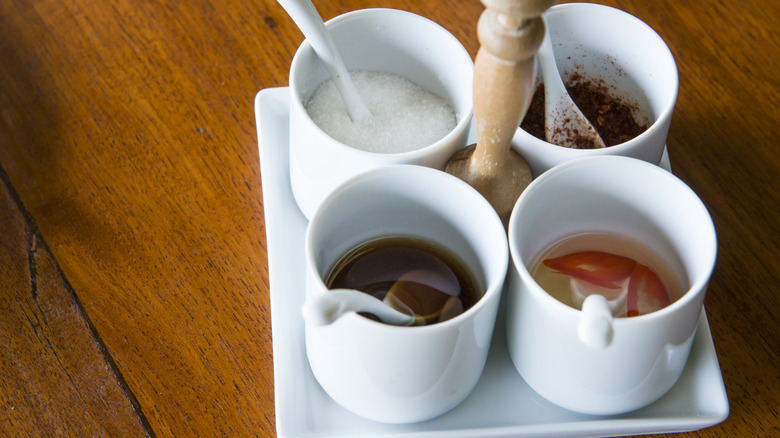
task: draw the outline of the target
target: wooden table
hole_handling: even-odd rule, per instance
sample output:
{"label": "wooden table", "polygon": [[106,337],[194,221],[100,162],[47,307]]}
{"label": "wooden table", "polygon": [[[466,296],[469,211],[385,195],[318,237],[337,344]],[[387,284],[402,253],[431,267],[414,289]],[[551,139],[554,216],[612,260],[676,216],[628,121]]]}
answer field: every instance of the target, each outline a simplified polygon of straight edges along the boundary
{"label": "wooden table", "polygon": [[[183,1],[5,0],[0,7],[0,429],[4,436],[266,436],[275,434],[273,362],[266,238],[253,99],[258,90],[286,85],[290,61],[303,37],[281,7],[272,1],[201,0]],[[780,9],[773,1],[699,2],[616,0],[607,2],[643,19],[666,39],[679,65],[680,92],[668,143],[673,170],[699,194],[712,213],[719,236],[719,257],[705,303],[731,407],[727,421],[688,436],[780,436],[778,295],[780,264],[780,151],[780,38],[776,30]],[[357,8],[387,7],[409,10],[438,21],[463,42],[473,56],[478,48],[475,27],[483,7],[477,0],[317,1],[317,7],[326,19]]]}

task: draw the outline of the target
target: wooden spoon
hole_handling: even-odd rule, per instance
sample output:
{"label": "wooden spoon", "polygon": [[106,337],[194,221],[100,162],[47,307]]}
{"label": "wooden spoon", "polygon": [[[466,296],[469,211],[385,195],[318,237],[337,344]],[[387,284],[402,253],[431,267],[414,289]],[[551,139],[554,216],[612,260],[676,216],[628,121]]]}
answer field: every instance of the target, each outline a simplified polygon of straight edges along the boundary
{"label": "wooden spoon", "polygon": [[535,84],[536,63],[535,55],[541,44],[545,31],[541,15],[555,0],[481,0],[486,7],[478,22],[478,36],[481,46],[476,56],[473,88],[477,143],[461,150],[451,157],[445,171],[467,182],[476,189],[490,202],[506,226],[513,207],[520,194],[531,181],[531,172],[525,160],[518,154],[510,149],[511,140],[529,107]]}

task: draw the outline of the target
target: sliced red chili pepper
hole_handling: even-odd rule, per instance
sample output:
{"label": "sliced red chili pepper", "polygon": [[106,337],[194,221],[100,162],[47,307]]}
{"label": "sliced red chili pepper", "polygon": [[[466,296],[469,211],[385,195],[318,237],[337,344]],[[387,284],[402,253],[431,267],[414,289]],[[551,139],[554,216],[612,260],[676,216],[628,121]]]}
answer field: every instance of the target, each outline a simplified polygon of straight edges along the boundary
{"label": "sliced red chili pepper", "polygon": [[659,278],[651,269],[641,264],[637,264],[632,273],[629,282],[627,293],[627,316],[637,316],[641,314],[639,307],[639,302],[640,296],[646,306],[645,313],[662,309],[670,304],[671,300],[668,292]]}
{"label": "sliced red chili pepper", "polygon": [[637,263],[634,259],[600,251],[581,251],[550,259],[546,259],[542,262],[549,268],[578,279],[586,281],[607,288],[617,288],[622,286],[620,283],[629,277]]}

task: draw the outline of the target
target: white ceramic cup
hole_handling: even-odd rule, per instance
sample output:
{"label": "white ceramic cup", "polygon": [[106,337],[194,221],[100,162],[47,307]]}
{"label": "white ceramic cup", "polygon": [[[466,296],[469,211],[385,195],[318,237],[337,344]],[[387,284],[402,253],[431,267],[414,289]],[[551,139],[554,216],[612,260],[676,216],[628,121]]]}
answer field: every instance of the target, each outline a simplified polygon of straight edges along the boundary
{"label": "white ceramic cup", "polygon": [[[511,215],[508,230],[512,266],[507,287],[507,342],[510,355],[521,376],[536,392],[561,407],[588,414],[619,414],[643,407],[658,399],[675,384],[686,363],[716,257],[716,235],[711,218],[702,202],[691,189],[671,173],[641,160],[615,156],[602,156],[570,161],[548,171],[533,181],[520,197]],[[569,307],[545,292],[533,279],[530,270],[538,257],[552,244],[567,236],[590,232],[605,232],[629,237],[647,246],[666,261],[683,284],[683,295],[667,307],[641,316],[613,318],[604,299],[590,301],[593,296],[586,299],[582,310]]]}
{"label": "white ceramic cup", "polygon": [[440,140],[424,148],[404,153],[384,154],[363,151],[346,145],[330,137],[312,121],[304,106],[319,84],[330,77],[309,43],[304,41],[293,58],[289,79],[291,96],[290,121],[290,179],[295,200],[306,217],[310,219],[317,207],[336,186],[362,171],[390,164],[414,164],[443,169],[452,154],[466,143],[473,111],[472,98],[473,61],[461,43],[445,29],[432,21],[409,12],[390,9],[367,9],[350,12],[329,20],[326,25],[349,70],[377,71],[398,74],[440,97],[453,106],[457,119],[456,127]]}
{"label": "white ceramic cup", "polygon": [[658,165],[663,154],[678,91],[678,72],[673,55],[663,40],[654,30],[634,16],[617,9],[602,5],[582,3],[570,3],[551,7],[545,14],[558,67],[564,77],[569,72],[577,72],[586,78],[601,79],[609,86],[619,91],[615,94],[628,97],[639,104],[640,113],[645,116],[650,128],[635,138],[622,144],[599,149],[572,149],[551,144],[528,133],[522,129],[518,129],[512,141],[512,147],[523,156],[528,163],[533,175],[537,176],[556,165],[572,159],[598,155],[618,155],[636,158]]}
{"label": "white ceramic cup", "polygon": [[361,416],[385,423],[413,423],[433,418],[454,408],[473,390],[483,370],[491,340],[498,306],[509,262],[505,230],[495,211],[479,193],[462,181],[446,173],[420,166],[394,165],[369,171],[350,180],[327,198],[310,222],[305,239],[307,300],[328,292],[323,279],[341,256],[360,244],[378,237],[401,235],[418,237],[438,244],[455,254],[474,274],[483,294],[473,306],[455,318],[431,325],[406,327],[383,324],[350,312],[328,325],[319,325],[305,320],[306,351],[314,375],[326,392],[340,405]]}

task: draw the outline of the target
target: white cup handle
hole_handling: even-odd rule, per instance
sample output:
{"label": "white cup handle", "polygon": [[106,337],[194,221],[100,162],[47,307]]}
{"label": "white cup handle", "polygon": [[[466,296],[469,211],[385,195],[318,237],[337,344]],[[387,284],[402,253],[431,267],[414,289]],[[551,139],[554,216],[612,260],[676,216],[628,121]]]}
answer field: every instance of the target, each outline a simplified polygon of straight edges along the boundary
{"label": "white cup handle", "polygon": [[603,349],[610,345],[612,341],[614,333],[613,322],[613,316],[607,299],[601,295],[597,294],[593,294],[585,298],[582,307],[582,313],[578,328],[578,337],[583,344],[594,349]]}

